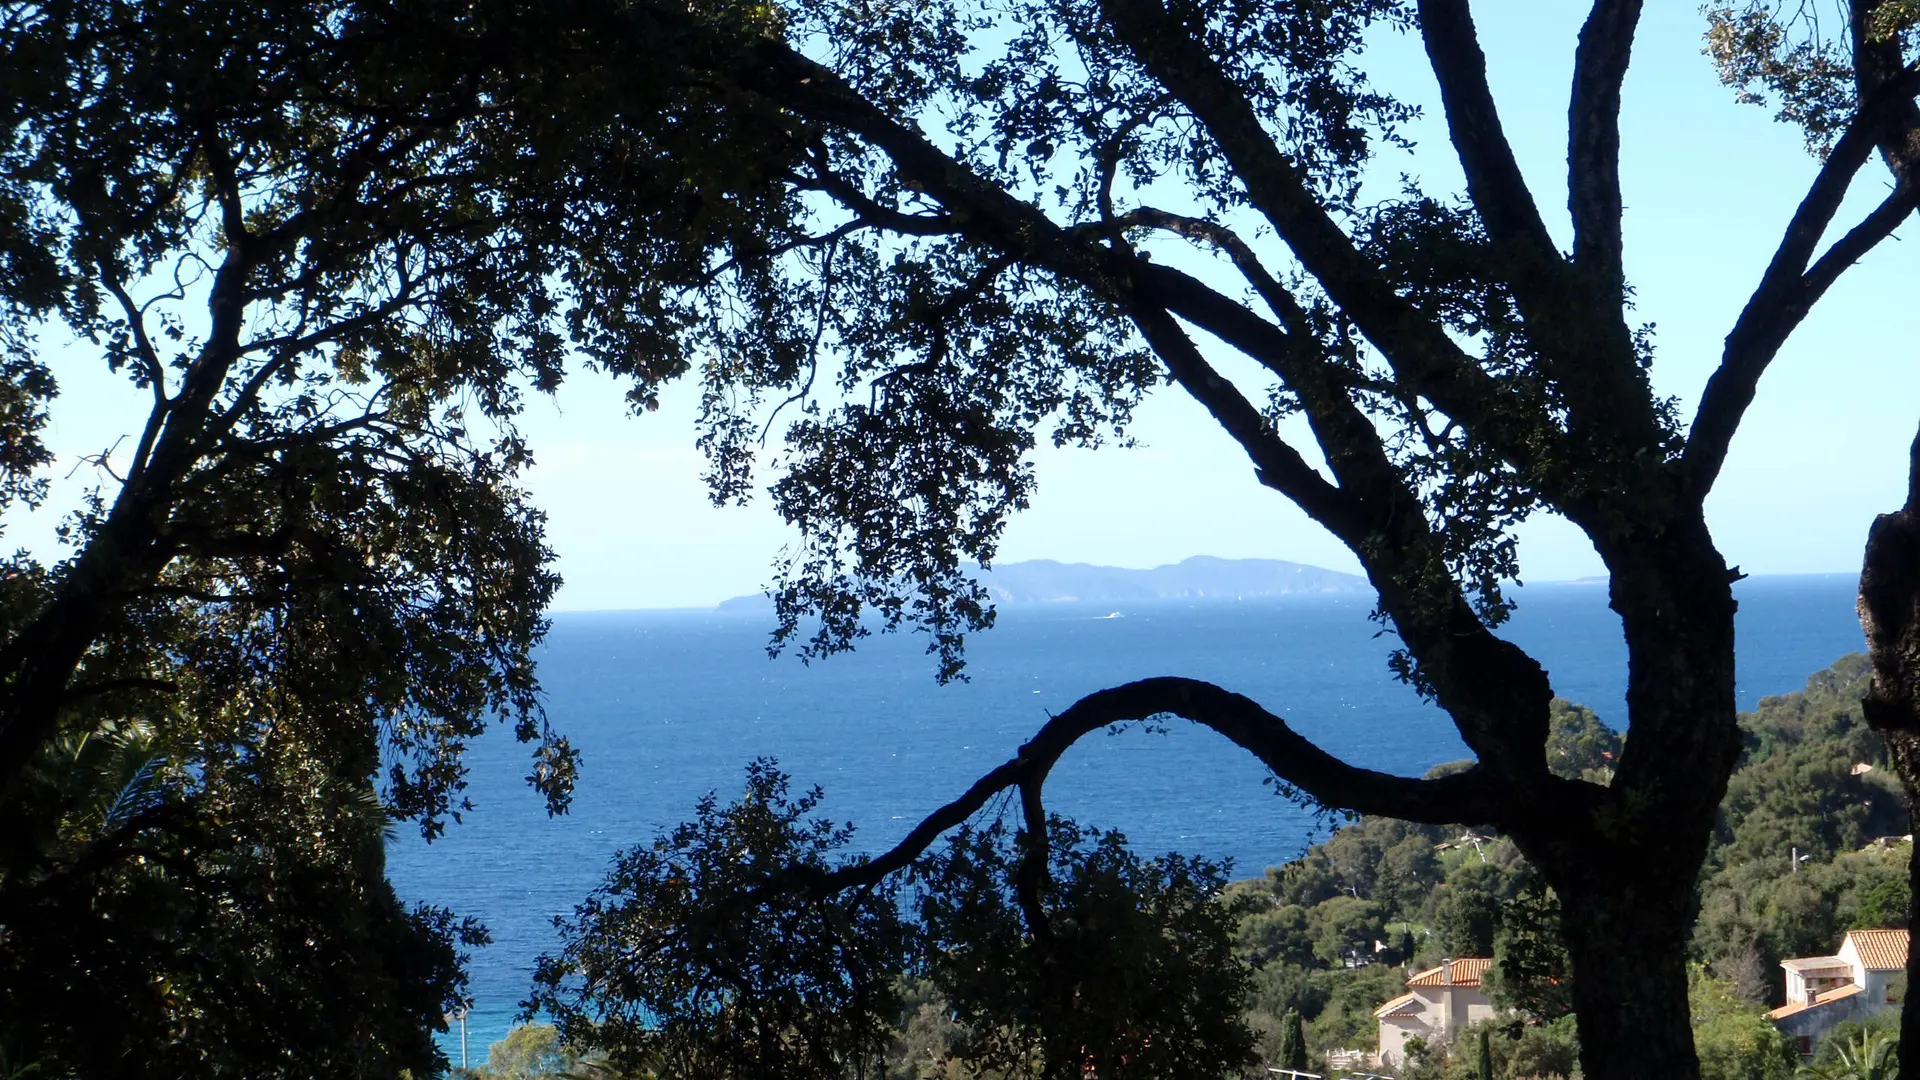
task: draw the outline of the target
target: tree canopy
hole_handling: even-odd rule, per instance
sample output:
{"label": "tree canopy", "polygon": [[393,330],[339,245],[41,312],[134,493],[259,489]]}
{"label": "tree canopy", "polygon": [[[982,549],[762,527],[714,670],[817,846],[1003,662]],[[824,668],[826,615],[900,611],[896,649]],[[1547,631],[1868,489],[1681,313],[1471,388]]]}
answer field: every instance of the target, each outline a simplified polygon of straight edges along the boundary
{"label": "tree canopy", "polygon": [[[542,713],[532,659],[557,582],[538,513],[517,486],[529,455],[513,424],[524,399],[556,384],[570,355],[630,375],[637,408],[686,363],[651,321],[650,293],[699,276],[725,215],[692,215],[672,183],[740,137],[764,150],[766,109],[712,110],[696,91],[661,97],[656,78],[600,52],[615,7],[584,4],[548,14],[509,5],[56,1],[0,5],[0,514],[30,508],[47,496],[45,430],[64,366],[89,353],[151,402],[144,423],[90,461],[99,485],[65,512],[57,557],[9,556],[0,573],[0,1050],[47,1075],[310,1075],[436,1069],[431,1033],[464,993],[457,952],[481,933],[444,910],[404,910],[383,877],[381,846],[389,824],[406,821],[431,839],[463,810],[464,747],[494,723],[534,744],[529,779],[556,813],[567,808],[577,756]],[[708,196],[752,202],[765,184],[731,166],[695,185]],[[673,158],[676,179],[660,189],[659,156]]]}
{"label": "tree canopy", "polygon": [[[1342,810],[1499,828],[1560,899],[1587,1076],[1696,1075],[1683,955],[1722,794],[1745,744],[1733,708],[1732,580],[1702,510],[1764,371],[1816,301],[1920,204],[1908,161],[1920,124],[1911,4],[1857,0],[1830,39],[1763,6],[1712,13],[1710,45],[1728,78],[1808,125],[1818,161],[1691,417],[1651,390],[1652,332],[1634,321],[1624,248],[1619,107],[1641,4],[1593,0],[1572,55],[1563,221],[1525,183],[1505,135],[1467,0],[929,0],[922,4],[569,2],[529,12],[483,3],[136,4],[62,0],[0,8],[0,500],[40,498],[41,429],[57,383],[34,339],[60,325],[153,399],[149,419],[68,524],[65,559],[7,562],[0,599],[0,893],[132,853],[129,842],[248,799],[326,806],[342,853],[367,846],[368,795],[431,836],[460,808],[461,748],[495,719],[537,744],[530,779],[563,809],[576,758],[541,715],[530,658],[554,584],[537,516],[514,486],[528,454],[512,427],[522,398],[554,385],[570,352],[628,379],[643,410],[661,379],[697,370],[715,498],[745,498],[759,446],[779,428],[772,502],[800,536],[776,586],[777,638],[816,656],[849,647],[872,627],[925,629],[942,678],[962,675],[964,638],[993,617],[966,564],[991,561],[1008,516],[1027,504],[1035,445],[1124,439],[1133,407],[1163,386],[1193,398],[1244,453],[1256,483],[1295,504],[1355,553],[1400,644],[1394,670],[1452,716],[1474,763],[1427,779],[1389,776],[1340,762],[1231,689],[1168,675],[1110,688],[1064,708],[1013,757],[872,861],[830,869],[755,864],[688,895],[666,850],[603,898],[610,919],[634,889],[686,901],[675,918],[717,949],[665,967],[702,986],[715,958],[747,965],[768,993],[717,1000],[767,1009],[720,1060],[819,1072],[870,1052],[866,1028],[805,1030],[778,1009],[804,993],[875,994],[858,948],[815,972],[733,952],[779,938],[739,912],[840,932],[987,803],[1017,791],[1023,824],[1011,837],[964,831],[942,864],[1033,961],[1078,956],[1054,909],[1130,917],[1110,887],[1163,898],[1146,927],[1175,942],[1205,868],[1133,862],[1045,813],[1046,773],[1076,740],[1107,725],[1182,716],[1245,747],[1299,797]],[[1513,527],[1544,510],[1581,528],[1606,564],[1629,655],[1628,736],[1608,765],[1547,756],[1559,715],[1546,671],[1500,633],[1517,564]],[[1177,1049],[1165,1004],[1130,1017],[1040,1010],[1024,1029],[1054,1068],[1122,1046],[1136,1067],[1206,1071],[1241,1052],[1231,1028]],[[1373,85],[1369,42],[1390,31],[1417,35],[1436,83],[1462,190],[1377,182],[1413,108]],[[118,826],[88,833],[73,740],[131,737],[139,723],[165,751]],[[584,970],[611,1016],[661,992],[612,954]],[[1841,210],[1877,153],[1895,183],[1858,221]],[[287,857],[364,884],[370,867],[301,840]],[[1883,675],[1897,668],[1898,604],[1874,609]],[[1488,920],[1463,889],[1449,931],[1479,944]],[[712,1025],[716,999],[682,995],[674,1019]],[[414,927],[444,960],[454,929],[426,914]],[[806,815],[770,789],[771,821],[791,831]],[[219,836],[191,851],[208,856],[267,839]],[[1151,947],[1129,959],[1196,973]]]}
{"label": "tree canopy", "polygon": [[[1040,843],[1046,772],[1073,740],[1108,725],[1173,715],[1207,726],[1258,756],[1290,789],[1320,804],[1419,822],[1485,822],[1511,837],[1563,904],[1587,1076],[1694,1075],[1683,956],[1722,793],[1744,745],[1733,707],[1732,570],[1712,542],[1702,509],[1765,370],[1814,303],[1914,210],[1920,190],[1886,151],[1895,184],[1858,220],[1841,212],[1893,132],[1913,132],[1912,31],[1904,4],[1851,4],[1816,164],[1691,416],[1650,389],[1654,337],[1634,319],[1623,242],[1619,110],[1641,4],[1593,2],[1572,55],[1563,220],[1527,185],[1513,156],[1465,0],[1354,0],[1258,6],[1231,0],[1104,0],[873,8],[798,1],[761,10],[635,8],[647,31],[698,42],[689,78],[782,110],[781,204],[757,221],[773,241],[751,258],[715,257],[713,277],[681,300],[685,339],[703,347],[704,431],[717,499],[744,497],[760,441],[779,429],[771,499],[801,537],[774,590],[782,641],[815,656],[848,647],[874,626],[924,628],[943,677],[961,673],[963,635],[992,621],[968,562],[991,562],[1001,530],[1032,490],[1027,453],[1042,440],[1086,444],[1125,436],[1133,406],[1164,386],[1195,399],[1242,451],[1257,484],[1293,502],[1355,553],[1401,646],[1395,670],[1451,715],[1475,762],[1441,777],[1391,778],[1332,759],[1256,701],[1188,678],[1148,678],[1091,695],[1054,716],[1021,751],[845,883],[857,889],[899,870],[1001,793],[1018,790]],[[1554,693],[1542,667],[1499,633],[1515,568],[1514,525],[1546,510],[1582,529],[1606,564],[1628,651],[1628,737],[1609,767],[1547,761]],[[1398,30],[1417,35],[1438,88],[1461,191],[1378,182],[1412,109],[1371,82],[1369,41]],[[1459,933],[1479,941],[1485,921],[1462,906]]]}

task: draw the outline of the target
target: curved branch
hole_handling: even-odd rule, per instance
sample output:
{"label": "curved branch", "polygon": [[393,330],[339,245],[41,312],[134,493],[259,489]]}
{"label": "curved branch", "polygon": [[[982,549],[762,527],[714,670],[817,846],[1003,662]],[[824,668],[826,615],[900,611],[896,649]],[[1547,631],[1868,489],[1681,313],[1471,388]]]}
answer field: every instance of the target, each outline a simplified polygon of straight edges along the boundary
{"label": "curved branch", "polygon": [[1050,720],[1008,761],[985,775],[958,798],[930,814],[892,849],[866,862],[852,864],[822,876],[813,885],[817,892],[828,893],[864,885],[906,868],[946,832],[964,823],[1001,792],[1023,784],[1037,791],[1059,758],[1083,736],[1111,725],[1175,715],[1211,729],[1253,754],[1281,780],[1325,805],[1426,823],[1497,822],[1507,817],[1504,790],[1478,768],[1431,780],[1412,779],[1360,768],[1334,757],[1291,729],[1286,722],[1247,697],[1200,680],[1160,676],[1094,692]]}
{"label": "curved branch", "polygon": [[1123,226],[1144,226],[1203,241],[1223,251],[1235,267],[1280,320],[1289,334],[1299,339],[1309,339],[1312,335],[1307,315],[1297,299],[1262,265],[1253,249],[1238,233],[1217,222],[1149,207],[1138,207],[1117,220]]}

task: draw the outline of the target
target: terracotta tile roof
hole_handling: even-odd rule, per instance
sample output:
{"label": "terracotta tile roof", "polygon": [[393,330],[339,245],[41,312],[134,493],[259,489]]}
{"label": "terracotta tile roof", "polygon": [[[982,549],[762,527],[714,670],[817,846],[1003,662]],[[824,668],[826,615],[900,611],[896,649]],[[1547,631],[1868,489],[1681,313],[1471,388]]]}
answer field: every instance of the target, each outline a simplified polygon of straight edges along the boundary
{"label": "terracotta tile roof", "polygon": [[1386,1003],[1377,1010],[1374,1015],[1379,1018],[1385,1018],[1418,1014],[1421,1010],[1416,995],[1409,993],[1393,999]]}
{"label": "terracotta tile roof", "polygon": [[1909,945],[1909,932],[1905,929],[1850,930],[1845,939],[1851,941],[1868,970],[1881,971],[1902,970],[1906,968]]}
{"label": "terracotta tile roof", "polygon": [[1865,992],[1865,988],[1857,984],[1848,985],[1818,994],[1805,1002],[1794,1002],[1769,1012],[1769,1018],[1776,1021],[1792,1016],[1807,1010],[1851,997]]}
{"label": "terracotta tile roof", "polygon": [[1777,1022],[1799,1013],[1811,1006],[1805,1002],[1793,1002],[1779,1008],[1772,1010],[1768,1013],[1769,1019]]}
{"label": "terracotta tile roof", "polygon": [[1406,984],[1411,987],[1440,987],[1444,986],[1477,987],[1493,961],[1488,958],[1464,958],[1444,962],[1440,966],[1410,975]]}

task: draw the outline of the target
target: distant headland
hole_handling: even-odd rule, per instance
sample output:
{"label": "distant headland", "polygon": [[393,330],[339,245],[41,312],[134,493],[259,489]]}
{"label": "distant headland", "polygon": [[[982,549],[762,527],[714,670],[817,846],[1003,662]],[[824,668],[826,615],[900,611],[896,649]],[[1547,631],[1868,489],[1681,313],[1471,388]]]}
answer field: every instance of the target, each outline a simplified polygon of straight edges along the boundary
{"label": "distant headland", "polygon": [[[1229,559],[1199,556],[1146,570],[1044,560],[1004,563],[976,574],[996,603],[1009,605],[1033,603],[1076,602],[1100,603],[1157,599],[1207,598],[1244,599],[1307,594],[1337,594],[1370,592],[1367,580],[1360,576],[1287,561],[1263,559]],[[763,594],[731,598],[718,605],[723,611],[765,607],[770,601]]]}

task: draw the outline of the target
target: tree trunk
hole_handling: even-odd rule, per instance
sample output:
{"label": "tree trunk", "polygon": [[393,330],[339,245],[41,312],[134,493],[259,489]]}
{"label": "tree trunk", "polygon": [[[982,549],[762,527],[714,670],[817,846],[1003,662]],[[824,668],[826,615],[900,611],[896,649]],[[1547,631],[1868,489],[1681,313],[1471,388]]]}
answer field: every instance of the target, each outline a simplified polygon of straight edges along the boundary
{"label": "tree trunk", "polygon": [[[1698,1075],[1688,1000],[1686,953],[1695,911],[1693,876],[1646,868],[1636,873],[1597,874],[1589,870],[1555,885],[1563,906],[1563,936],[1573,964],[1572,995],[1578,1026],[1582,1072],[1590,1080],[1690,1080]],[[1613,860],[1595,860],[1596,868]]]}
{"label": "tree trunk", "polygon": [[1698,911],[1697,882],[1740,744],[1735,705],[1732,577],[1701,521],[1695,517],[1657,539],[1611,552],[1612,607],[1621,615],[1628,642],[1630,736],[1613,782],[1605,788],[1559,780],[1528,792],[1508,832],[1561,899],[1562,936],[1572,964],[1571,995],[1578,1026],[1582,1072],[1590,1080],[1696,1080],[1699,1072],[1688,998],[1688,948]]}
{"label": "tree trunk", "polygon": [[[1870,530],[1860,580],[1858,609],[1874,669],[1873,683],[1862,705],[1866,721],[1885,739],[1894,765],[1903,782],[1911,815],[1920,802],[1920,655],[1920,440],[1917,436],[1912,448],[1909,490],[1905,505],[1895,512],[1877,517]],[[1920,1010],[1911,1003],[1911,988],[1920,984],[1920,970],[1911,941],[1907,964],[1909,995],[1902,1007],[1900,1077],[1904,1080],[1920,1080]],[[1909,885],[1920,896],[1920,865],[1909,848]]]}

